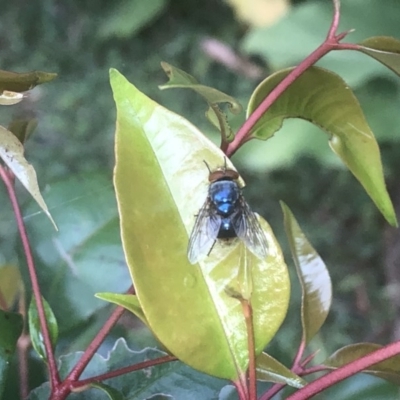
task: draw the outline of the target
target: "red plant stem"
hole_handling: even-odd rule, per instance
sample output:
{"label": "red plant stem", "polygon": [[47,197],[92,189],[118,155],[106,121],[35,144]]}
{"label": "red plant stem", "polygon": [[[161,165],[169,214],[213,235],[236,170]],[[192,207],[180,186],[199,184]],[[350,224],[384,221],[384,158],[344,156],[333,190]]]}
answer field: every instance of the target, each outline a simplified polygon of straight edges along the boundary
{"label": "red plant stem", "polygon": [[252,311],[251,303],[247,300],[242,300],[241,303],[246,325],[247,331],[248,348],[249,356],[249,362],[248,373],[249,377],[248,381],[249,391],[249,400],[257,400],[257,386],[256,373],[255,350],[255,345],[253,324]]}
{"label": "red plant stem", "polygon": [[239,380],[237,381],[233,381],[233,383],[235,386],[238,393],[238,396],[240,400],[248,400],[248,394],[246,385],[244,379],[239,378]]}
{"label": "red plant stem", "polygon": [[330,28],[327,35],[327,40],[331,39],[329,38],[334,38],[336,34],[340,20],[340,0],[333,0],[334,12]]}
{"label": "red plant stem", "polygon": [[224,150],[228,157],[233,155],[243,143],[250,139],[249,134],[259,120],[270,107],[298,77],[325,55],[332,50],[359,50],[360,46],[356,45],[339,43],[350,31],[344,32],[340,34],[336,35],[336,31],[338,27],[340,15],[339,10],[339,0],[334,0],[334,13],[331,25],[325,41],[296,67],[279,83],[259,105],[256,109],[243,124],[238,131],[234,139]]}
{"label": "red plant stem", "polygon": [[[116,323],[119,319],[125,310],[122,306],[118,306],[113,312],[95,337],[89,345],[80,359],[65,380],[68,381],[76,381],[82,373],[112,328]],[[133,294],[134,292],[132,285],[126,294]]]}
{"label": "red plant stem", "polygon": [[146,361],[133,365],[122,368],[99,375],[79,381],[71,382],[70,387],[72,391],[92,383],[95,382],[99,382],[132,372],[151,367],[161,364],[173,361],[177,361],[176,357],[169,355],[155,359]]}
{"label": "red plant stem", "polygon": [[313,374],[319,372],[321,372],[326,371],[332,369],[327,367],[323,365],[315,365],[317,366],[310,367],[306,369],[304,369],[302,373],[298,375],[303,376]]}
{"label": "red plant stem", "polygon": [[299,366],[300,366],[301,359],[304,353],[304,352],[306,345],[304,338],[303,338],[299,346],[297,353],[293,362],[293,367],[296,368]]}
{"label": "red plant stem", "polygon": [[377,363],[384,361],[396,355],[400,354],[400,341],[397,341],[355,360],[350,363],[339,368],[310,383],[298,391],[287,398],[287,400],[306,400],[327,388],[332,386],[337,383],[366,369]]}
{"label": "red plant stem", "polygon": [[42,334],[47,357],[50,380],[52,391],[57,387],[60,382],[60,380],[54,355],[53,353],[51,341],[46,319],[43,303],[30,245],[21,212],[15,192],[13,174],[9,172],[2,166],[0,166],[0,175],[7,189],[10,200],[13,208],[23,247],[26,259],[34,296],[37,306],[41,332]]}
{"label": "red plant stem", "polygon": [[313,360],[318,352],[319,352],[319,349],[313,352],[313,353],[309,355],[301,362],[301,365],[304,369],[305,367],[305,366]]}
{"label": "red plant stem", "polygon": [[274,384],[271,388],[264,393],[259,399],[260,400],[268,400],[272,398],[274,396],[287,385],[281,384]]}
{"label": "red plant stem", "polygon": [[[109,318],[89,345],[80,359],[63,382],[59,385],[51,398],[53,400],[64,400],[70,394],[72,385],[77,381],[79,377],[82,373],[111,329],[119,319],[125,310],[122,306],[118,306],[113,312]],[[129,291],[133,290],[132,287]]]}

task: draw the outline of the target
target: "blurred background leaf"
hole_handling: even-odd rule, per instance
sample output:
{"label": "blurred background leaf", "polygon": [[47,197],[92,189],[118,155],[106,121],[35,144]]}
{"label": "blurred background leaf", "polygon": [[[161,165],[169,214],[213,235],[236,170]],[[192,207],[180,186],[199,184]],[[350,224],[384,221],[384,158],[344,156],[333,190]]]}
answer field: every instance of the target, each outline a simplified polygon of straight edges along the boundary
{"label": "blurred background leaf", "polygon": [[[53,0],[32,0],[23,4],[1,0],[2,20],[1,70],[22,72],[39,70],[57,72],[59,76],[50,83],[36,86],[20,104],[0,108],[0,124],[6,126],[17,116],[37,119],[38,127],[26,143],[26,157],[35,167],[43,194],[60,229],[59,235],[38,209],[30,204],[29,195],[18,185],[18,193],[33,243],[43,291],[57,318],[60,330],[58,354],[84,350],[111,310],[106,303],[93,297],[94,292],[124,292],[129,281],[119,242],[119,231],[111,178],[114,159],[115,110],[108,79],[109,67],[117,68],[144,93],[161,104],[185,116],[216,142],[220,139],[204,117],[204,101],[186,90],[160,91],[157,86],[166,82],[160,64],[163,60],[193,75],[201,84],[214,87],[234,97],[245,105],[255,87],[268,73],[297,63],[323,41],[329,26],[332,8],[330,0],[294,0],[284,15],[267,28],[256,27],[251,21],[236,20],[236,8],[221,0],[180,0],[157,2],[149,18],[135,23],[135,15],[123,15],[128,26],[119,37],[117,22],[105,37],[98,32],[130,4],[127,0],[64,2]],[[388,227],[355,179],[343,169],[318,128],[304,121],[287,121],[277,135],[266,143],[250,141],[233,159],[246,181],[245,195],[252,207],[270,222],[282,246],[287,246],[279,204],[281,198],[289,205],[310,241],[327,264],[333,283],[333,303],[327,321],[310,345],[311,350],[320,349],[320,362],[339,348],[352,343],[366,341],[381,343],[400,337],[400,301],[397,288],[400,283],[399,231]],[[398,184],[400,123],[400,80],[389,70],[366,55],[348,51],[332,53],[319,65],[335,69],[355,90],[369,124],[380,142],[388,187],[396,208],[400,210],[400,188]],[[388,35],[400,38],[400,3],[396,0],[343,0],[341,29],[357,28],[347,39],[356,43],[373,36]],[[297,279],[293,273],[291,312],[267,351],[287,366],[292,360],[295,350],[292,346],[301,337],[299,309],[301,296]],[[12,212],[4,188],[0,187],[0,264],[20,265],[26,282],[24,257],[19,253],[20,245]],[[378,379],[363,375],[337,386],[330,398],[354,399],[367,397],[369,393],[377,399],[399,399],[398,389]],[[90,224],[97,209],[97,222],[110,220],[109,233],[95,234],[90,250],[84,246],[87,258],[72,252],[72,260],[79,268],[76,276],[58,254],[52,241],[54,237],[63,243],[72,243]],[[156,342],[138,320],[126,314],[101,348],[100,353],[105,356],[117,337],[124,335],[130,347],[137,350]],[[35,387],[45,380],[43,368],[32,353],[30,357],[30,384]],[[4,398],[19,398],[16,367],[14,363],[5,388]],[[250,49],[250,40],[260,30],[268,32],[268,37],[261,36],[257,45]],[[211,38],[219,45],[217,55],[203,44]],[[50,202],[52,189],[62,184],[66,187]],[[243,114],[231,121],[234,131],[244,118]],[[69,228],[63,226],[63,219],[74,221]],[[92,189],[91,180],[97,181],[100,191]],[[149,7],[149,0],[141,0],[142,6]],[[291,260],[286,247],[286,260]],[[46,248],[52,256],[47,260]]]}

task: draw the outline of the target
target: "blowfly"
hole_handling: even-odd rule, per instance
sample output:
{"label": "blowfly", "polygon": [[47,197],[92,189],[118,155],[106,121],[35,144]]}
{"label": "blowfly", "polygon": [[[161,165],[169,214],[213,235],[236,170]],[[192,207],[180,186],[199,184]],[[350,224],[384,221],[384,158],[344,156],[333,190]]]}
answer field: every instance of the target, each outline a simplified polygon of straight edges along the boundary
{"label": "blowfly", "polygon": [[188,249],[188,258],[191,264],[195,264],[209,255],[217,239],[226,240],[237,237],[242,240],[248,249],[259,258],[263,259],[267,256],[268,248],[267,240],[255,214],[246,202],[237,181],[240,175],[235,171],[227,168],[225,161],[225,166],[212,172],[210,169],[208,194],[205,202],[199,211],[189,240]]}

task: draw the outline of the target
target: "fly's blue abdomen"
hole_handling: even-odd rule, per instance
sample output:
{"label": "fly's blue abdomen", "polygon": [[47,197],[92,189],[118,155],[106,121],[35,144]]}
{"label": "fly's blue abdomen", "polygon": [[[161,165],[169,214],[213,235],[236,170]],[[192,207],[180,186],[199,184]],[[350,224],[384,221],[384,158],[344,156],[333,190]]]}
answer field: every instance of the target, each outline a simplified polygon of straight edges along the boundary
{"label": "fly's blue abdomen", "polygon": [[220,215],[225,216],[229,216],[235,210],[237,201],[238,201],[240,195],[240,191],[236,182],[228,180],[223,180],[221,181],[213,182],[209,188],[209,196],[217,211]]}

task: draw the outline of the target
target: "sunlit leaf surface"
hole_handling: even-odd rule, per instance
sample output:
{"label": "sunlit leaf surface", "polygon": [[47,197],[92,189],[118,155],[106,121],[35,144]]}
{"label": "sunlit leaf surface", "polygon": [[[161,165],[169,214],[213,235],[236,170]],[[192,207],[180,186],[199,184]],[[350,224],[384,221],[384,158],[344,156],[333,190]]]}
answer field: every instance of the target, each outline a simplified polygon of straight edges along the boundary
{"label": "sunlit leaf surface", "polygon": [[257,369],[257,379],[263,381],[285,384],[289,385],[293,387],[300,388],[304,386],[307,382],[297,375],[274,358],[268,354],[264,352],[257,357],[256,371]]}
{"label": "sunlit leaf surface", "polygon": [[302,287],[302,300],[301,313],[303,333],[303,339],[306,344],[312,339],[319,330],[325,321],[330,309],[332,298],[332,283],[327,269],[325,264],[319,255],[312,246],[302,231],[290,209],[282,202],[281,203],[284,215],[284,222],[286,234],[288,238],[293,259],[296,266],[296,270]]}
{"label": "sunlit leaf surface", "polygon": [[[381,345],[370,343],[360,343],[346,346],[332,354],[323,364],[332,368],[338,368],[372,352],[382,347]],[[398,355],[372,366],[364,371],[381,378],[396,384],[396,385],[400,385],[400,356]]]}
{"label": "sunlit leaf surface", "polygon": [[[203,162],[207,161],[212,169],[224,165],[224,156],[213,144],[184,119],[158,105],[140,92],[115,70],[111,70],[111,83],[117,107],[116,157],[115,184],[120,214],[123,246],[138,298],[149,325],[157,337],[170,352],[192,367],[216,376],[235,380],[247,368],[248,356],[246,328],[240,302],[227,294],[227,289],[238,286],[237,278],[239,261],[246,263],[252,267],[253,287],[251,301],[253,306],[256,353],[260,353],[276,332],[286,313],[289,295],[289,283],[287,269],[279,246],[269,226],[264,220],[260,221],[269,244],[269,256],[262,261],[243,249],[239,240],[230,244],[217,242],[206,260],[193,267],[187,259],[188,238],[195,221],[196,214],[206,199],[208,184],[208,171]],[[233,168],[228,160],[228,168]]]}
{"label": "sunlit leaf surface", "polygon": [[14,134],[0,125],[0,156],[17,178],[24,186],[39,205],[51,221],[57,230],[57,227],[40,192],[36,173],[32,165],[28,163],[24,156],[24,147]]}
{"label": "sunlit leaf surface", "polygon": [[[306,71],[284,92],[262,117],[253,130],[253,137],[265,140],[273,136],[280,128],[285,118],[301,118],[309,121],[320,127],[329,134],[329,143],[331,148],[341,159],[359,181],[386,219],[392,225],[397,226],[397,219],[385,185],[379,148],[374,136],[367,123],[357,100],[345,82],[336,74],[316,67],[312,67]],[[251,114],[261,102],[292,69],[287,69],[276,73],[270,76],[259,85],[251,97],[248,107],[247,114]]]}

